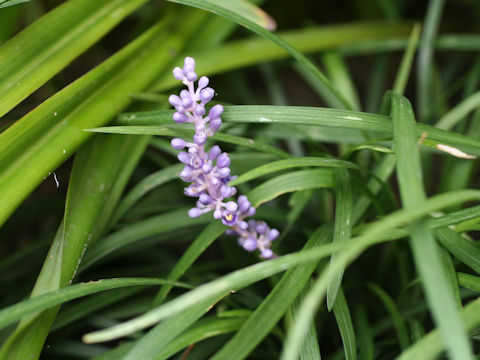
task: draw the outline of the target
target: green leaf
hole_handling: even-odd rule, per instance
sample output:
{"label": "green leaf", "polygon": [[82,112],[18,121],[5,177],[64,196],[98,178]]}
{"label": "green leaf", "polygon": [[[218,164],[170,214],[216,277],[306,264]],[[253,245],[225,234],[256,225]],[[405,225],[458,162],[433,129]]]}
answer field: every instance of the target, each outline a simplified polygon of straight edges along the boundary
{"label": "green leaf", "polygon": [[[184,128],[178,125],[154,126],[148,126],[114,126],[86,129],[86,131],[92,132],[118,134],[156,135],[166,136],[191,138],[195,131]],[[211,139],[215,141],[223,142],[250,148],[276,156],[276,157],[287,158],[292,156],[288,153],[275,147],[260,141],[224,133],[217,132]],[[170,115],[168,119],[168,125],[172,122]]]}
{"label": "green leaf", "polygon": [[169,38],[165,34],[166,22],[153,27],[109,59],[43,103],[0,135],[0,196],[3,200],[0,209],[0,223],[1,225],[30,192],[53,170],[64,161],[85,141],[92,135],[82,129],[104,125],[108,121],[130,102],[129,94],[147,87],[171,62],[167,49],[181,49],[189,34],[197,24],[198,20],[189,22],[187,17],[188,26],[182,24],[181,29]]}
{"label": "green leaf", "polygon": [[1,0],[0,3],[0,8],[3,8],[19,4],[27,2],[32,0]]}
{"label": "green leaf", "polygon": [[[234,360],[246,358],[251,351],[263,340],[288,309],[298,295],[302,290],[310,278],[313,272],[318,265],[318,261],[303,264],[287,271],[267,297],[256,309],[241,328],[226,345],[221,348],[211,359],[218,360],[228,359]],[[332,230],[327,227],[321,227],[313,234],[305,245],[302,251],[318,247],[330,240]]]}
{"label": "green leaf", "polygon": [[296,167],[305,167],[309,166],[316,167],[329,167],[336,168],[338,167],[359,170],[359,168],[353,163],[347,161],[330,158],[314,157],[304,157],[300,158],[296,158],[274,161],[241,174],[237,179],[232,180],[229,184],[235,186],[249,181],[259,177],[273,172]]}
{"label": "green leaf", "polygon": [[[0,104],[0,117],[37,89],[110,30],[132,12],[148,0],[135,0],[131,1],[119,0],[107,0],[99,2],[95,0],[73,0],[65,3],[51,11],[5,44],[0,49],[0,96],[2,100]],[[6,1],[0,2],[0,8],[25,1]]]}
{"label": "green leaf", "polygon": [[257,187],[248,194],[248,198],[254,207],[258,207],[259,205],[279,196],[285,193],[302,190],[317,188],[328,188],[333,187],[333,178],[331,169],[317,169],[315,170],[304,170],[293,172],[278,176],[263,183]]}
{"label": "green leaf", "polygon": [[[131,136],[123,137],[99,135],[89,142],[80,150],[74,163],[67,196],[64,220],[48,255],[41,273],[38,277],[31,297],[38,296],[46,292],[52,291],[71,283],[87,247],[94,240],[105,230],[105,226],[125,186],[128,179],[148,142],[148,138]],[[2,356],[9,357],[21,357],[28,353],[30,357],[40,352],[51,325],[59,308],[55,307],[30,319],[24,319],[19,327],[11,336],[2,350]],[[21,350],[23,355],[16,352]],[[34,340],[29,339],[30,335]]]}
{"label": "green leaf", "polygon": [[[447,344],[450,355],[454,358],[463,359],[472,359],[470,347],[464,325],[460,316],[458,307],[455,302],[453,292],[447,281],[447,276],[442,265],[438,247],[425,220],[420,220],[410,225],[410,243],[418,272],[422,278],[422,282],[430,309],[443,337]],[[421,206],[425,198],[422,179],[422,172],[417,144],[414,115],[408,100],[400,95],[392,94],[392,113],[394,128],[395,151],[397,159],[397,175],[403,206],[407,210]]]}
{"label": "green leaf", "polygon": [[[443,336],[439,330],[433,330],[400,355],[396,360],[414,360],[418,359],[431,360],[435,359],[447,348],[447,344]],[[466,329],[469,331],[480,325],[480,298],[479,298],[467,304],[461,314]]]}
{"label": "green leaf", "polygon": [[432,89],[432,77],[433,53],[435,40],[445,1],[443,0],[431,0],[428,7],[420,45],[417,67],[417,85],[418,99],[420,114],[420,118],[423,119],[430,111],[430,105],[436,101],[431,97]]}
{"label": "green leaf", "polygon": [[[243,105],[241,106],[226,106],[222,118],[226,122],[246,123],[311,125],[324,127],[368,131],[374,135],[385,134],[391,135],[393,130],[392,122],[390,116],[343,110],[315,107],[285,106]],[[474,138],[457,133],[445,131],[425,124],[416,123],[416,132],[418,136],[427,133],[426,139],[436,144],[443,144],[462,149],[471,154],[480,156],[480,141]],[[147,125],[170,124],[174,110],[163,110],[161,111],[135,113],[123,115],[119,118],[118,123],[124,125]]]}
{"label": "green leaf", "polygon": [[345,355],[346,360],[353,360],[357,359],[357,352],[356,339],[354,331],[350,313],[347,302],[341,286],[338,290],[338,295],[336,300],[333,306],[334,313],[341,336],[343,344]]}
{"label": "green leaf", "polygon": [[132,360],[158,358],[158,354],[169,344],[202,316],[212,308],[214,304],[222,299],[226,295],[222,295],[210,298],[197,304],[190,308],[165,320],[157,325],[146,334],[142,336],[131,349],[122,359],[125,360]]}
{"label": "green leaf", "polygon": [[411,70],[412,65],[415,53],[419,42],[419,38],[421,29],[421,24],[416,23],[412,29],[407,48],[405,52],[393,86],[393,91],[400,94],[403,94],[405,90]]}
{"label": "green leaf", "polygon": [[[167,277],[168,280],[175,281],[179,279],[195,261],[217,238],[225,232],[226,228],[220,221],[214,221],[205,228],[188,248],[172,269]],[[157,306],[162,303],[172,288],[169,284],[161,287],[154,301],[154,306]]]}
{"label": "green leaf", "polygon": [[480,92],[475,92],[475,93],[466,98],[456,106],[444,115],[439,119],[435,126],[440,129],[449,130],[458,124],[461,120],[465,119],[468,114],[472,111],[476,109],[480,106]]}
{"label": "green leaf", "polygon": [[[27,315],[35,313],[77,298],[103,291],[128,286],[156,285],[172,283],[163,279],[139,278],[118,278],[116,279],[105,279],[72,285],[64,288],[22,301],[9,307],[5,308],[0,311],[0,328],[3,328]],[[177,283],[172,284],[184,287],[184,285]]]}
{"label": "green leaf", "polygon": [[[348,241],[350,238],[353,224],[352,223],[353,197],[352,188],[349,174],[346,169],[334,169],[333,173],[334,181],[336,205],[335,210],[335,218],[333,238],[333,242],[342,241]],[[341,285],[345,269],[340,269],[335,273],[331,272],[327,289],[327,307],[330,312],[334,306],[336,297]],[[330,266],[335,263],[337,254],[333,254],[330,260]]]}
{"label": "green leaf", "polygon": [[132,188],[121,200],[116,208],[111,220],[110,223],[114,224],[125,215],[128,210],[143,196],[148,192],[157,187],[173,179],[177,178],[183,166],[182,164],[177,164],[157,171],[146,177]]}
{"label": "green leaf", "polygon": [[434,233],[437,238],[442,245],[444,247],[456,258],[460,261],[468,266],[479,274],[480,274],[480,249],[472,243],[466,239],[460,234],[446,227],[444,228],[435,229]]}
{"label": "green leaf", "polygon": [[235,12],[236,9],[229,6],[229,2],[206,0],[168,0],[173,2],[203,9],[224,17],[234,22],[239,24],[273,42],[287,52],[303,66],[310,71],[312,75],[318,78],[330,91],[333,95],[341,101],[346,108],[352,108],[348,102],[338,91],[318,68],[310,60],[297,50],[286,42],[272,33],[264,29],[244,16],[244,13]]}
{"label": "green leaf", "polygon": [[404,320],[397,306],[393,300],[382,288],[377,285],[373,283],[368,283],[367,285],[370,290],[380,299],[387,310],[391,318],[395,328],[397,335],[399,343],[402,349],[405,349],[409,347],[411,342],[409,336]]}
{"label": "green leaf", "polygon": [[[361,253],[365,247],[379,242],[391,240],[388,232],[402,225],[424,217],[434,211],[467,201],[480,200],[480,191],[470,190],[464,190],[441,194],[426,200],[419,206],[408,210],[399,210],[370,225],[362,235],[354,238],[347,242],[338,242],[320,246],[316,248],[283,256],[242,269],[203,285],[134,319],[111,328],[85,335],[84,338],[91,343],[109,340],[124,336],[154,324],[161,320],[184,310],[195,304],[216,294],[220,295],[232,290],[237,290],[293,266],[322,258],[327,256],[334,252],[347,249],[342,255],[344,261],[350,261]],[[327,279],[323,277],[324,287]],[[320,298],[315,296],[316,301]],[[339,267],[343,264],[339,262]]]}
{"label": "green leaf", "polygon": [[84,270],[105,257],[110,254],[121,248],[145,238],[151,236],[173,231],[195,225],[202,224],[211,221],[211,214],[207,214],[198,218],[193,219],[188,216],[188,208],[183,208],[164,214],[154,216],[134,223],[130,225],[126,226],[104,238],[100,241],[92,245],[86,254],[80,266],[80,272]]}
{"label": "green leaf", "polygon": [[157,359],[166,359],[173,355],[180,350],[190,345],[212,337],[233,332],[239,329],[245,321],[245,318],[239,317],[241,318],[235,318],[221,319],[213,318],[201,320],[194,326],[190,329],[177,337],[163,348],[159,353],[155,354]]}

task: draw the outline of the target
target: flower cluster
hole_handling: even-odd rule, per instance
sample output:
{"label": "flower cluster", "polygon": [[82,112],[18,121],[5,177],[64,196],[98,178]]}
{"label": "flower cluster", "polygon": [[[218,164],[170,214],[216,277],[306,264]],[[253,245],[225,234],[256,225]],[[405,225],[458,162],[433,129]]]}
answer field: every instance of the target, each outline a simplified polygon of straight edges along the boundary
{"label": "flower cluster", "polygon": [[228,185],[233,178],[230,172],[230,158],[228,153],[222,151],[218,145],[214,145],[207,153],[205,146],[208,138],[214,135],[222,124],[221,116],[223,112],[223,106],[219,104],[212,106],[207,114],[206,104],[214,97],[215,91],[208,86],[210,80],[205,76],[199,77],[196,90],[195,83],[198,77],[195,71],[195,62],[193,58],[186,56],[183,68],[177,67],[173,70],[173,74],[176,79],[182,81],[187,88],[181,91],[179,95],[170,95],[169,102],[176,110],[172,119],[177,123],[193,123],[195,130],[192,143],[177,137],[171,141],[172,148],[183,151],[178,154],[178,159],[186,165],[180,174],[180,179],[191,184],[183,190],[187,196],[198,198],[195,207],[189,210],[188,215],[192,217],[197,217],[212,210],[214,219],[219,219],[230,228],[226,233],[238,236],[238,242],[247,251],[259,250],[261,258],[271,258],[275,256],[271,248],[271,242],[277,238],[280,233],[275,229],[270,229],[265,222],[245,219],[254,215],[256,211],[245,195],[239,196],[237,201],[225,201],[237,193],[236,188]]}

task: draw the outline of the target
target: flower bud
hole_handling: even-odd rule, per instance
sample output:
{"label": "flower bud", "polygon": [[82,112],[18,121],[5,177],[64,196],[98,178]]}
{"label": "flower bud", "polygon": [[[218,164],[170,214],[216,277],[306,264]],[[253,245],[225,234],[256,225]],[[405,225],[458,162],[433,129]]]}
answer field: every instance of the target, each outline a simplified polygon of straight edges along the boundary
{"label": "flower bud", "polygon": [[225,203],[225,207],[228,211],[233,212],[235,212],[236,211],[238,207],[237,203],[233,201],[228,201],[230,202]]}
{"label": "flower bud", "polygon": [[170,95],[168,99],[169,102],[172,106],[177,107],[175,106],[180,106],[182,105],[182,101],[179,96],[175,95]]}
{"label": "flower bud", "polygon": [[247,238],[243,243],[243,245],[242,245],[245,250],[251,252],[257,249],[257,243],[254,239],[250,238]]}
{"label": "flower bud", "polygon": [[219,104],[215,105],[210,109],[209,114],[210,119],[215,119],[220,117],[224,110],[223,106]]}
{"label": "flower bud", "polygon": [[193,208],[188,211],[188,213],[189,217],[194,218],[198,217],[204,213],[199,209],[197,208]]}
{"label": "flower bud", "polygon": [[188,119],[186,115],[179,112],[175,112],[173,115],[173,120],[177,123],[183,123],[187,121]]}
{"label": "flower bud", "polygon": [[198,88],[201,89],[202,89],[208,86],[209,82],[209,78],[205,76],[203,76],[199,79],[198,84]]}
{"label": "flower bud", "polygon": [[212,99],[215,94],[214,90],[212,88],[208,87],[200,91],[200,99],[203,104],[207,103]]}
{"label": "flower bud", "polygon": [[192,156],[186,152],[182,151],[177,156],[178,160],[185,164],[190,165]]}
{"label": "flower bud", "polygon": [[183,80],[184,79],[184,75],[183,70],[179,67],[175,67],[173,70],[173,74],[175,79],[179,80]]}
{"label": "flower bud", "polygon": [[220,155],[221,151],[220,147],[218,145],[214,145],[211,149],[209,153],[209,158],[212,162],[214,160]]}
{"label": "flower bud", "polygon": [[177,149],[175,150],[180,150],[186,147],[186,141],[180,138],[175,138],[171,140],[171,144],[172,148]]}
{"label": "flower bud", "polygon": [[230,165],[230,159],[228,153],[223,153],[218,157],[217,162],[217,164],[216,165],[221,168],[222,168],[226,167]]}

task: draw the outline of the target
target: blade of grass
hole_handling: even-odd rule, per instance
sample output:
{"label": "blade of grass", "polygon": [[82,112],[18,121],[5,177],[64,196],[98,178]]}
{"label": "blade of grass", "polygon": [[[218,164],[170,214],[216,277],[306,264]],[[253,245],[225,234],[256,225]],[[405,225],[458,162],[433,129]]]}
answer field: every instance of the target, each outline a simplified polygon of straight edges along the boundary
{"label": "blade of grass", "polygon": [[419,42],[419,38],[421,30],[421,25],[417,22],[413,27],[409,38],[408,45],[406,49],[395,80],[393,87],[393,91],[400,94],[403,94],[405,90],[411,70],[414,57]]}
{"label": "blade of grass", "polygon": [[[350,238],[352,230],[352,221],[353,199],[352,187],[350,177],[348,171],[345,169],[334,169],[333,173],[333,177],[335,192],[335,218],[333,238],[333,242],[342,241],[348,241]],[[331,273],[327,289],[327,308],[330,312],[334,306],[339,289],[340,289],[345,269],[341,269],[335,273]],[[330,261],[330,266],[335,263],[337,254],[332,254]]]}
{"label": "blade of grass", "polygon": [[359,306],[355,308],[354,315],[357,332],[358,336],[359,352],[360,359],[365,360],[374,360],[374,347],[373,338],[371,330],[365,310],[363,306]]}
{"label": "blade of grass", "polygon": [[1,1],[0,2],[0,8],[3,8],[19,4],[27,2],[32,0],[3,0]]}
{"label": "blade of grass", "polygon": [[[66,2],[50,12],[13,38],[0,48],[0,96],[2,100],[0,104],[0,117],[6,113],[38,88],[104,35],[128,15],[146,2],[146,0],[135,0],[131,1],[119,0],[108,0],[99,2],[95,0],[76,0]],[[6,4],[0,2],[0,8],[12,3],[12,0]]]}
{"label": "blade of grass", "polygon": [[[158,285],[172,282],[162,279],[140,278],[118,278],[116,279],[103,279],[96,281],[91,281],[87,283],[81,283],[62,288],[55,291],[25,300],[9,307],[5,308],[0,311],[0,328],[3,328],[27,315],[44,310],[59,304],[81,297],[103,291],[129,286],[154,285]],[[183,287],[187,286],[180,283],[173,283],[174,285]]]}
{"label": "blade of grass", "polygon": [[422,34],[417,67],[417,91],[420,119],[424,119],[427,114],[430,113],[430,104],[435,103],[431,96],[432,88],[431,80],[432,76],[433,53],[437,30],[440,22],[445,1],[443,0],[430,0],[428,6]]}
{"label": "blade of grass", "polygon": [[148,86],[158,74],[162,72],[171,61],[167,49],[184,47],[181,38],[185,42],[199,20],[192,18],[188,26],[182,25],[172,38],[165,35],[167,22],[155,25],[115,55],[43,103],[0,135],[0,190],[0,195],[3,200],[0,209],[0,225],[4,221],[45,176],[69,157],[91,134],[81,129],[103,125],[129,103],[129,94]]}
{"label": "blade of grass", "polygon": [[[439,329],[437,329],[430,332],[412,346],[397,357],[397,360],[413,360],[420,359],[431,360],[435,359],[446,349],[447,345]],[[467,304],[462,312],[462,318],[466,329],[469,331],[480,325],[480,298],[477,299]]]}
{"label": "blade of grass", "polygon": [[245,17],[243,13],[236,12],[228,3],[209,0],[169,0],[169,1],[203,9],[224,17],[240,25],[241,25],[276,44],[288,53],[294,58],[303,66],[309,70],[313,76],[317,77],[330,91],[336,98],[338,98],[347,109],[351,109],[352,107],[348,102],[338,91],[325,76],[312,62],[296,49],[280,38]]}
{"label": "blade of grass", "polygon": [[[41,273],[38,277],[31,297],[38,296],[48,291],[52,291],[71,283],[84,253],[90,242],[95,240],[104,230],[107,221],[135,165],[138,161],[147,143],[148,139],[140,137],[128,137],[106,136],[102,135],[94,138],[81,149],[75,161],[70,180],[63,223],[48,255]],[[21,357],[27,355],[33,357],[41,351],[45,339],[59,307],[55,307],[34,317],[22,320],[16,331],[12,334],[2,349],[1,357]],[[50,276],[53,271],[56,276]]]}
{"label": "blade of grass", "polygon": [[345,356],[345,360],[353,360],[357,359],[357,350],[355,333],[354,331],[350,313],[346,299],[343,290],[339,286],[337,298],[333,306],[333,310],[335,317],[341,336],[343,344]]}
{"label": "blade of grass", "polygon": [[410,339],[404,320],[397,306],[391,297],[380,287],[374,283],[368,283],[367,286],[382,302],[389,313],[395,328],[397,335],[399,343],[402,349],[405,349],[409,347],[411,343],[409,339]]}
{"label": "blade of grass", "polygon": [[274,161],[251,170],[242,174],[237,178],[231,181],[229,184],[235,186],[249,181],[264,175],[274,172],[295,167],[302,167],[306,166],[319,167],[346,168],[359,170],[356,164],[346,161],[331,158],[313,157],[300,157],[302,158],[297,158]]}
{"label": "blade of grass", "polygon": [[[465,190],[441,194],[426,200],[420,206],[407,210],[400,210],[386,216],[381,220],[376,222],[369,227],[362,236],[353,238],[348,242],[340,242],[323,245],[317,248],[283,256],[242,269],[198,287],[194,290],[156,308],[136,318],[108,329],[84,335],[84,340],[88,342],[98,342],[113,339],[130,334],[138,330],[152,325],[163,319],[181,311],[214,294],[220,294],[232,290],[237,290],[262,279],[293,266],[322,258],[336,251],[348,249],[341,255],[346,261],[350,261],[361,253],[364,247],[377,243],[392,240],[385,234],[399,226],[422,218],[434,211],[457,204],[476,199],[480,201],[480,191],[470,190]],[[324,286],[327,280],[323,275]],[[313,299],[319,299],[316,295]],[[339,262],[339,267],[343,264]]]}
{"label": "blade of grass", "polygon": [[[203,230],[189,247],[171,270],[167,277],[170,281],[174,281],[178,280],[204,251],[222,234],[223,234],[226,228],[221,222],[212,222]],[[156,296],[154,302],[154,307],[158,306],[164,301],[172,287],[173,286],[167,285],[161,287]]]}
{"label": "blade of grass", "polygon": [[[194,132],[193,130],[182,128],[177,125],[167,125],[165,126],[114,126],[86,129],[86,131],[91,132],[118,134],[154,135],[166,136],[185,137],[189,138],[193,136]],[[291,157],[290,154],[273,146],[258,140],[217,132],[211,139],[217,141],[238,145],[250,148],[276,156],[276,157],[287,158]],[[171,123],[171,117],[169,117],[168,123]]]}
{"label": "blade of grass", "polygon": [[[222,118],[226,122],[247,123],[312,125],[357,130],[371,131],[391,135],[393,128],[390,116],[344,110],[310,107],[289,106],[243,105],[241,106],[226,106]],[[442,130],[425,124],[416,123],[416,132],[419,136],[426,132],[428,141],[457,147],[475,155],[480,155],[480,141],[471,137],[456,133]],[[154,125],[171,123],[172,110],[126,114],[119,118],[118,123],[124,125]],[[127,130],[121,133],[129,133]]]}
{"label": "blade of grass", "polygon": [[473,94],[466,98],[460,103],[444,115],[439,119],[435,126],[440,129],[449,130],[456,126],[460,121],[466,118],[466,115],[480,106],[480,91]]}
{"label": "blade of grass", "polygon": [[[318,265],[318,261],[303,264],[287,271],[267,297],[256,309],[240,329],[227,344],[222,347],[212,358],[212,360],[222,360],[227,359],[231,360],[244,359],[267,335],[288,309],[295,299],[305,286],[313,272]],[[332,230],[327,227],[321,227],[313,234],[305,245],[302,251],[309,249],[318,247],[330,240]]]}
{"label": "blade of grass", "polygon": [[[426,293],[427,300],[434,319],[446,343],[451,357],[455,359],[473,359],[464,325],[459,313],[458,307],[455,302],[453,292],[447,281],[446,273],[442,265],[438,247],[425,220],[420,220],[410,225],[410,243],[417,269],[422,279],[422,284]],[[392,114],[394,129],[395,152],[397,159],[397,174],[402,202],[406,210],[419,206],[425,200],[422,178],[422,172],[417,144],[414,115],[408,100],[400,95],[392,95]]]}

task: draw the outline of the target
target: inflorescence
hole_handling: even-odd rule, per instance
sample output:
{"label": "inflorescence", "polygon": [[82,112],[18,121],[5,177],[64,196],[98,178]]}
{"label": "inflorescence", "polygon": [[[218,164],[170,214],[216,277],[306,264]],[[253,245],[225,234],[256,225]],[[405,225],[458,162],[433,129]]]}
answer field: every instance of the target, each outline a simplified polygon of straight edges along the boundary
{"label": "inflorescence", "polygon": [[196,90],[195,83],[198,77],[195,71],[195,62],[193,58],[186,56],[183,68],[175,67],[173,71],[174,77],[182,82],[188,88],[181,91],[179,95],[170,95],[169,100],[170,104],[175,107],[176,111],[173,115],[173,120],[177,123],[194,123],[195,132],[192,143],[180,138],[172,139],[171,144],[174,149],[180,150],[187,149],[178,154],[178,159],[186,165],[180,174],[180,179],[191,184],[183,192],[188,196],[198,198],[196,206],[188,211],[188,215],[193,218],[212,211],[214,219],[221,219],[222,223],[230,227],[227,231],[228,235],[238,235],[238,243],[247,251],[259,250],[261,258],[271,258],[276,256],[271,249],[271,242],[275,240],[279,234],[278,230],[269,228],[265,222],[245,219],[254,215],[256,211],[245,195],[239,196],[237,202],[224,200],[235,195],[237,191],[235,187],[229,186],[229,182],[234,178],[230,173],[230,156],[215,144],[207,153],[205,146],[207,139],[215,134],[222,124],[221,116],[224,110],[222,105],[218,104],[210,108],[206,117],[206,104],[214,97],[215,91],[209,86],[209,79],[205,76],[199,77]]}

